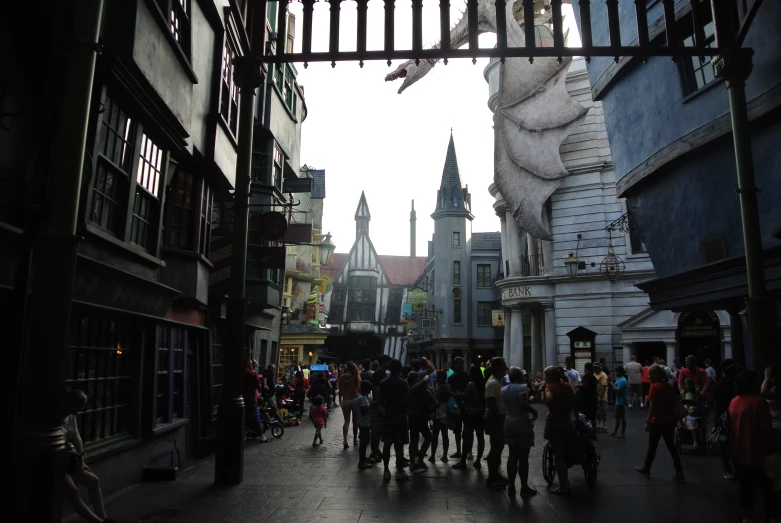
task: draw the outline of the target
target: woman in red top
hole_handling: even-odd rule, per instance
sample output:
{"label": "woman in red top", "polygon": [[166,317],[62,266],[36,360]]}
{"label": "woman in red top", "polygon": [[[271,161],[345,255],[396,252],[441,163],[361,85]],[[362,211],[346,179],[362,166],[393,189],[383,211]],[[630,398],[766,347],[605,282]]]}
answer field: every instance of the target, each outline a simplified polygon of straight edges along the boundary
{"label": "woman in red top", "polygon": [[294,410],[297,410],[301,412],[303,417],[304,405],[304,400],[310,387],[309,380],[304,375],[302,371],[297,371],[295,374],[295,379],[293,384],[294,392]]}
{"label": "woman in red top", "polygon": [[[357,409],[361,408],[358,398],[361,380],[356,364],[352,362],[348,362],[344,373],[339,376],[338,380],[340,401],[342,410],[344,417],[343,433],[344,439],[343,444],[345,449],[349,447],[347,439],[351,418],[354,411],[357,417]],[[354,445],[358,444],[357,443],[358,426],[356,421],[353,425]]]}
{"label": "woman in red top", "polygon": [[667,372],[660,366],[655,364],[649,367],[648,374],[651,384],[648,395],[648,414],[645,428],[649,435],[648,449],[644,465],[634,468],[638,473],[649,478],[651,466],[654,461],[659,440],[663,438],[672,458],[676,472],[672,479],[681,483],[685,481],[679,456],[674,444],[674,433],[677,421],[676,408],[676,398],[673,388],[668,382]]}
{"label": "woman in red top", "polygon": [[650,361],[646,360],[645,364],[642,368],[641,381],[642,381],[643,397],[641,401],[641,409],[648,405],[648,397],[651,385],[651,382],[649,376],[649,371],[651,363]]}
{"label": "woman in red top", "polygon": [[568,471],[566,455],[566,450],[574,435],[574,429],[571,418],[575,405],[575,398],[573,390],[567,382],[562,382],[563,375],[558,367],[551,366],[544,369],[545,387],[545,400],[549,409],[547,415],[545,437],[549,440],[554,456],[555,465],[559,479],[559,487],[552,490],[552,494],[571,495],[571,489],[568,478]]}
{"label": "woman in red top", "polygon": [[764,501],[765,519],[772,520],[779,512],[778,503],[772,503],[773,496],[772,483],[765,473],[764,466],[765,460],[772,452],[772,421],[768,403],[759,395],[760,383],[758,375],[752,370],[745,370],[735,378],[738,395],[731,401],[729,409],[732,439],[730,459],[734,464],[740,488],[740,505],[743,521],[752,520],[755,496],[757,490],[761,491]]}

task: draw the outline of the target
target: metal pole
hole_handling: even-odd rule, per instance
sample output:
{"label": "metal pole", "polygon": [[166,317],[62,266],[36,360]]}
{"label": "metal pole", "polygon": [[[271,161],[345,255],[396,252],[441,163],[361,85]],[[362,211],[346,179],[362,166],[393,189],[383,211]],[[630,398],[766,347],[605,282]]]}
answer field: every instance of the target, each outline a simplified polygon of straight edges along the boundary
{"label": "metal pole", "polygon": [[760,223],[751,144],[751,137],[745,95],[745,82],[753,69],[752,57],[754,52],[750,49],[735,49],[714,59],[714,67],[717,75],[725,79],[729,97],[738,184],[745,255],[748,297],[746,302],[751,343],[751,367],[758,372],[762,373],[767,360],[769,344],[773,337],[773,325],[770,314],[775,306],[774,302],[768,298],[766,291]]}
{"label": "metal pole", "polygon": [[60,109],[57,114],[57,129],[54,139],[54,149],[48,179],[46,210],[41,230],[34,243],[33,268],[34,279],[28,343],[19,349],[22,356],[18,427],[14,444],[21,445],[12,453],[18,465],[16,479],[18,521],[61,521],[66,457],[61,426],[63,418],[62,402],[68,353],[72,295],[76,272],[76,255],[81,238],[76,235],[81,185],[103,4],[103,0],[79,0],[74,3],[73,29],[64,45],[67,49],[67,54]]}
{"label": "metal pole", "polygon": [[260,63],[254,56],[236,58],[234,77],[240,88],[240,105],[238,147],[233,213],[234,218],[232,236],[230,290],[226,313],[226,342],[223,355],[224,387],[223,398],[220,404],[215,459],[215,482],[219,484],[240,484],[243,480],[244,436],[245,409],[242,394],[242,381],[247,357],[245,345],[245,327],[247,304],[245,293],[252,152],[253,134],[255,119],[255,92],[261,81]]}

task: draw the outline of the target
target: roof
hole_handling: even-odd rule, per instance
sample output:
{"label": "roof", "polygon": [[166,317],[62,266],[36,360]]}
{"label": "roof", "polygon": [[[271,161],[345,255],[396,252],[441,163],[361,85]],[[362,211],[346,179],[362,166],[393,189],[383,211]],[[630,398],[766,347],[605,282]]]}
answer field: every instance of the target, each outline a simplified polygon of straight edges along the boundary
{"label": "roof", "polygon": [[[386,275],[391,285],[399,285],[412,286],[418,278],[423,272],[428,262],[428,257],[416,257],[388,255],[378,255],[379,260]],[[328,275],[333,281],[337,278],[348,257],[348,253],[335,253],[331,264],[321,267],[321,275]]]}
{"label": "roof", "polygon": [[472,233],[471,240],[471,250],[492,250],[501,251],[501,232],[483,232],[481,233]]}
{"label": "roof", "polygon": [[355,217],[356,219],[361,218],[366,218],[371,219],[371,215],[368,206],[364,191],[362,191],[358,206],[356,210]]}
{"label": "roof", "polygon": [[461,180],[457,160],[452,132],[452,130],[447,150],[442,176],[440,188],[437,195],[437,204],[435,212],[446,211],[450,212],[457,211],[469,212],[465,204],[464,197],[464,191]]}

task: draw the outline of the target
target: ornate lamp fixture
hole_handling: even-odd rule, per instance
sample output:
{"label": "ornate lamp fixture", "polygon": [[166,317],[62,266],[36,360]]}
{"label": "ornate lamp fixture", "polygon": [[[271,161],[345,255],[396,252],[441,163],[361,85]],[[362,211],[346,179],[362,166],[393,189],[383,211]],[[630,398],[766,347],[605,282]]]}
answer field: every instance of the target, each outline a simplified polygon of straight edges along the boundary
{"label": "ornate lamp fixture", "polygon": [[320,250],[320,259],[321,265],[328,265],[332,262],[335,249],[335,246],[331,240],[331,235],[329,231],[321,242],[318,246]]}
{"label": "ornate lamp fixture", "polygon": [[570,250],[567,257],[564,262],[567,273],[570,279],[574,279],[577,277],[578,267],[579,263],[573,251]]}
{"label": "ornate lamp fixture", "polygon": [[611,281],[616,281],[620,279],[625,270],[625,264],[623,260],[614,254],[612,243],[612,237],[610,229],[608,229],[609,237],[607,250],[609,251],[607,255],[600,264],[600,274]]}

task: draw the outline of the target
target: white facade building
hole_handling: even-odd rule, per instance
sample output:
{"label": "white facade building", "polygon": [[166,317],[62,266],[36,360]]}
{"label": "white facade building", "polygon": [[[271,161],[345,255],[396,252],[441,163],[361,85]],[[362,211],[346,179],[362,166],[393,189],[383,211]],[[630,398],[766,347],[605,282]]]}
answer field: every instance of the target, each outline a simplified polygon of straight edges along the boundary
{"label": "white facade building", "polygon": [[[731,356],[729,316],[721,311],[687,315],[650,309],[648,297],[634,283],[654,278],[654,269],[637,232],[622,232],[615,224],[632,222],[625,202],[617,197],[616,183],[601,103],[593,101],[584,59],[572,61],[566,83],[570,95],[590,111],[582,125],[564,141],[560,149],[562,159],[570,174],[546,203],[542,218],[551,229],[552,241],[542,241],[520,231],[496,186],[492,184],[488,189],[496,199],[494,207],[501,220],[504,278],[496,282],[505,312],[504,354],[510,365],[518,365],[536,372],[548,365],[561,365],[570,354],[576,358],[576,366],[605,357],[610,368],[627,361],[633,353],[642,362],[656,355],[669,361],[691,353],[713,356],[714,343],[721,345],[714,360]],[[625,271],[615,282],[600,273],[600,265],[611,250],[625,265]],[[489,107],[495,111],[500,65],[492,60],[483,73],[489,85]],[[564,262],[572,250],[581,266],[575,279],[568,278]],[[524,346],[524,324],[531,322],[530,346]]]}

